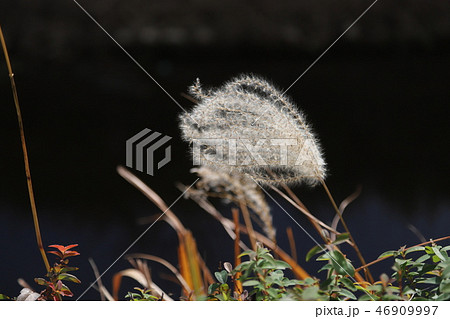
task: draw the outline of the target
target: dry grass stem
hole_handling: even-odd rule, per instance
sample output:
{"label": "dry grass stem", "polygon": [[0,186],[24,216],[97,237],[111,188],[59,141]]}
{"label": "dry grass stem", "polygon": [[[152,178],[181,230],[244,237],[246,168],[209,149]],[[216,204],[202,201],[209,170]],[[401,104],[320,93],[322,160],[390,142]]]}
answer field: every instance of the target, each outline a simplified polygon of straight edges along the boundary
{"label": "dry grass stem", "polygon": [[[296,203],[288,196],[282,192],[276,187],[274,186],[269,186],[280,195],[292,205],[305,215],[307,217],[311,220],[312,220],[324,228],[335,234],[340,234],[340,233],[320,220],[309,212],[305,207],[300,206]],[[327,242],[329,241],[324,241]]]}
{"label": "dry grass stem", "polygon": [[104,288],[98,268],[95,262],[92,258],[88,258],[88,260],[94,273],[96,281],[95,279],[96,284],[97,283],[99,294],[100,292],[100,297],[101,301],[105,301],[105,297],[104,290],[106,289],[102,289],[102,287]]}
{"label": "dry grass stem", "polygon": [[24,129],[20,107],[19,102],[18,95],[13,72],[8,53],[6,44],[1,26],[0,27],[0,38],[6,62],[9,74],[13,96],[18,120],[19,127],[24,160],[28,191],[32,213],[37,243],[40,252],[47,271],[48,272],[50,271],[50,267],[44,248],[41,235],[37,211],[31,177],[31,173],[29,164],[27,148],[25,138]]}
{"label": "dry grass stem", "polygon": [[126,257],[129,259],[133,258],[137,259],[136,258],[144,259],[157,262],[164,266],[168,269],[174,274],[178,281],[181,285],[187,292],[187,294],[191,294],[192,291],[189,285],[180,273],[177,268],[170,263],[164,259],[159,257],[147,254],[137,253],[135,254],[131,254]]}
{"label": "dry grass stem", "polygon": [[[337,206],[335,201],[324,180],[321,180],[321,183],[331,202],[333,207],[338,215],[345,230],[348,234],[350,239],[353,244],[354,249],[362,265],[362,266],[366,265],[366,262],[360,251],[358,246],[351,233],[344,219],[343,218],[342,214]],[[364,268],[364,273],[365,271],[366,279],[371,283],[375,282],[370,271],[368,268]]]}
{"label": "dry grass stem", "polygon": [[291,227],[287,227],[286,229],[286,233],[288,238],[291,254],[292,257],[297,263],[298,261],[296,247],[295,241],[292,229]]}

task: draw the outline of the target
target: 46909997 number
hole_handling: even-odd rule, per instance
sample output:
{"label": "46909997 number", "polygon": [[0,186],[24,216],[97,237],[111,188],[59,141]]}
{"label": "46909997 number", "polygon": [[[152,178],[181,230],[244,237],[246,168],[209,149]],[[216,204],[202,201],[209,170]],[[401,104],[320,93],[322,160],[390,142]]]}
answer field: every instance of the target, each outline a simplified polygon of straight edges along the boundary
{"label": "46909997 number", "polygon": [[391,315],[395,316],[396,315],[406,315],[410,316],[417,315],[428,315],[435,316],[438,306],[410,306],[378,306],[375,312],[380,315],[384,315],[386,316]]}

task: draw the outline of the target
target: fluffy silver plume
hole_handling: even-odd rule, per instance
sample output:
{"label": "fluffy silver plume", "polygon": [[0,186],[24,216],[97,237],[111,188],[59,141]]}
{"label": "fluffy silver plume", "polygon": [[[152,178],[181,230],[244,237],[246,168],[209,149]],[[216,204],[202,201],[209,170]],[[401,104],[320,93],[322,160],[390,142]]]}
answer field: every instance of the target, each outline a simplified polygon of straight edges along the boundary
{"label": "fluffy silver plume", "polygon": [[303,182],[314,185],[326,176],[326,166],[318,141],[305,121],[304,116],[284,94],[265,80],[252,75],[242,75],[226,83],[221,87],[207,91],[203,90],[198,79],[188,90],[199,101],[191,111],[180,116],[180,125],[183,139],[191,144],[194,165],[206,166],[221,171],[245,174],[262,184],[277,184],[281,183],[292,184]]}

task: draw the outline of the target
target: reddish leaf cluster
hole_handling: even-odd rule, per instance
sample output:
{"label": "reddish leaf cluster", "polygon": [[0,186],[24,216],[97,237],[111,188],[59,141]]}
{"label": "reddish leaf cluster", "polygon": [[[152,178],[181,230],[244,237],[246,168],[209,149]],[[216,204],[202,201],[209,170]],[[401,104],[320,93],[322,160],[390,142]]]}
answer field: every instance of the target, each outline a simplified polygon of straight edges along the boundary
{"label": "reddish leaf cluster", "polygon": [[59,259],[50,270],[46,276],[48,280],[41,278],[35,278],[35,282],[46,287],[44,291],[41,292],[41,299],[48,300],[53,300],[55,301],[62,300],[62,296],[71,297],[74,295],[71,291],[62,281],[68,281],[76,283],[80,283],[80,280],[75,276],[68,273],[79,269],[76,267],[70,267],[66,265],[70,262],[67,258],[80,255],[77,251],[73,251],[69,249],[79,246],[78,243],[66,246],[58,245],[50,245],[49,247],[55,248],[57,250],[48,252],[57,255]]}
{"label": "reddish leaf cluster", "polygon": [[76,251],[72,251],[68,249],[70,249],[78,246],[78,244],[73,244],[71,245],[66,246],[58,245],[49,245],[49,247],[55,248],[59,251],[50,251],[47,253],[51,253],[56,255],[61,259],[59,260],[63,260],[69,257],[81,255]]}

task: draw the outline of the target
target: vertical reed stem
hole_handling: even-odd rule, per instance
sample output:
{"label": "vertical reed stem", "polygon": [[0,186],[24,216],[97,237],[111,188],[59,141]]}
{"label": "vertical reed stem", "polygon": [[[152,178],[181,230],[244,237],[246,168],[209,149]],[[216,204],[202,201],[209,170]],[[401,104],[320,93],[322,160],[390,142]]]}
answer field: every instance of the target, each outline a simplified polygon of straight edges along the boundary
{"label": "vertical reed stem", "polygon": [[50,269],[49,263],[43,246],[40,230],[39,223],[35,201],[28,158],[27,148],[26,145],[23,124],[19,102],[14,76],[11,65],[5,41],[2,30],[0,25],[0,38],[9,74],[13,96],[18,120],[19,127],[24,160],[25,166],[25,170],[27,181],[28,190],[33,219],[37,243],[39,249],[47,271],[47,273]]}

